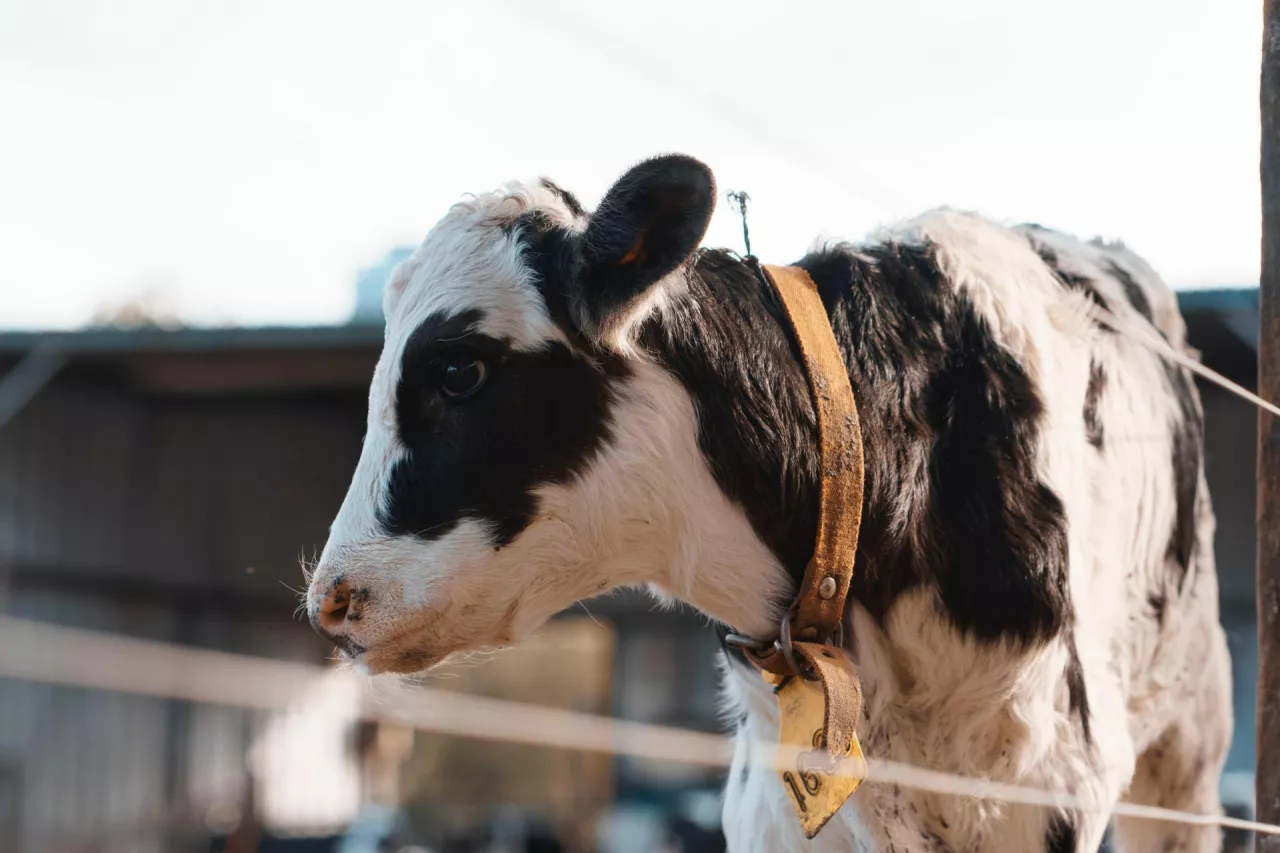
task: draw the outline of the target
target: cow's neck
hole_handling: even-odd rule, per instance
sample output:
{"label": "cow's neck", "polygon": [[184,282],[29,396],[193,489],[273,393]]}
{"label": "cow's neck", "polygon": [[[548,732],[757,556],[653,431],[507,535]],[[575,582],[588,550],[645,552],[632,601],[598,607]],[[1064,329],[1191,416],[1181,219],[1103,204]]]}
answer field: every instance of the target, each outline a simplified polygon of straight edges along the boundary
{"label": "cow's neck", "polygon": [[744,511],[754,530],[789,575],[790,582],[777,585],[780,594],[765,604],[777,618],[785,608],[813,550],[819,496],[817,427],[807,382],[793,351],[775,297],[750,266],[724,252],[704,252],[688,277],[687,288],[675,290],[652,320],[642,329],[640,344],[685,387],[697,407],[700,450],[721,490]]}

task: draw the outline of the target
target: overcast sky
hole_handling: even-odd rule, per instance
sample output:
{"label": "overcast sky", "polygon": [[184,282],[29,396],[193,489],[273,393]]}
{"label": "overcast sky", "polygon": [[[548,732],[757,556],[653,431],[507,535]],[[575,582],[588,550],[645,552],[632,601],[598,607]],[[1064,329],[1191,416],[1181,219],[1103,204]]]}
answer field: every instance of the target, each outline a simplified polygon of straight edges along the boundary
{"label": "overcast sky", "polygon": [[[512,179],[547,174],[593,203],[630,162],[660,151],[680,150],[708,161],[723,188],[746,188],[754,198],[751,225],[756,252],[773,263],[795,259],[819,234],[856,238],[885,222],[943,204],[1127,241],[1177,285],[1256,284],[1260,230],[1257,194],[1259,3],[1246,0],[852,0],[827,4],[762,0],[650,0],[642,5],[583,0],[362,3],[0,0],[0,326],[73,326],[99,305],[148,290],[191,323],[342,322],[351,312],[355,273],[396,244],[416,243],[453,200]],[[722,202],[707,242],[740,247],[739,224]]]}

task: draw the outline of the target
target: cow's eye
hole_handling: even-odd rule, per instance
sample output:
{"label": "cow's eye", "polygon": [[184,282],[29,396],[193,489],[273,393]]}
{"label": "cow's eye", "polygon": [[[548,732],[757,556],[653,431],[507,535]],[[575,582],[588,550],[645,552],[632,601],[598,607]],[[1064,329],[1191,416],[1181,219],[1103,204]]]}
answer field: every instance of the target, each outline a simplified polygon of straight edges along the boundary
{"label": "cow's eye", "polygon": [[456,399],[464,398],[473,394],[483,386],[488,374],[488,366],[473,350],[457,349],[444,354],[440,362],[439,380],[441,389],[445,396]]}

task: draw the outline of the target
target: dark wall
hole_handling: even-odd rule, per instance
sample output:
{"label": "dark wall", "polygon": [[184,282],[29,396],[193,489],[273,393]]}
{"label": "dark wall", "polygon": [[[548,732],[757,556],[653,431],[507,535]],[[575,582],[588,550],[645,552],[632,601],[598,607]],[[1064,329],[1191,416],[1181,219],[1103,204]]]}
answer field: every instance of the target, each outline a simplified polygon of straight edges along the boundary
{"label": "dark wall", "polygon": [[[174,614],[187,635],[159,637],[259,654],[280,654],[293,646],[318,659],[328,651],[294,615],[303,579],[299,558],[318,554],[358,457],[364,426],[364,401],[350,395],[248,396],[137,395],[70,382],[47,389],[0,432],[0,590],[7,590],[9,612],[49,599],[85,598],[112,603],[118,612],[145,606]],[[114,625],[89,626],[153,634],[123,616]],[[256,642],[237,627],[258,625],[273,638]]]}
{"label": "dark wall", "polygon": [[1216,387],[1200,387],[1206,420],[1206,474],[1217,520],[1215,552],[1220,588],[1221,617],[1232,654],[1235,714],[1235,734],[1228,762],[1226,788],[1241,787],[1240,798],[1247,794],[1244,776],[1232,783],[1231,773],[1248,774],[1253,769],[1257,662],[1255,598],[1256,522],[1256,441],[1257,411],[1253,406]]}

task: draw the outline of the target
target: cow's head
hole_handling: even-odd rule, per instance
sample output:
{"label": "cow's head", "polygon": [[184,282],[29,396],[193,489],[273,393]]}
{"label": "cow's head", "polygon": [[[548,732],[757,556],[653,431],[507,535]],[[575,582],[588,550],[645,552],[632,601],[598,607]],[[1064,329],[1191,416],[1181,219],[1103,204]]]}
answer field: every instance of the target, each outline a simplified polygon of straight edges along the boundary
{"label": "cow's head", "polygon": [[311,582],[307,601],[313,623],[371,671],[418,671],[456,651],[512,644],[574,601],[620,586],[647,582],[746,630],[769,630],[755,615],[769,594],[744,567],[772,562],[740,511],[718,490],[698,449],[693,404],[681,385],[632,345],[636,326],[662,312],[665,299],[679,290],[713,211],[716,187],[708,167],[685,156],[648,160],[621,177],[592,215],[550,181],[518,186],[455,205],[392,276],[385,293],[386,338],[370,391],[367,432],[356,472]]}

